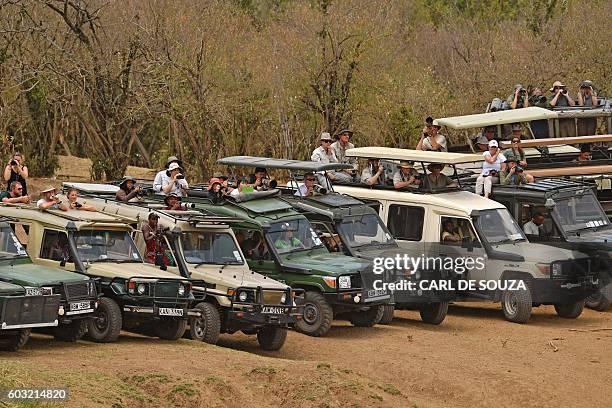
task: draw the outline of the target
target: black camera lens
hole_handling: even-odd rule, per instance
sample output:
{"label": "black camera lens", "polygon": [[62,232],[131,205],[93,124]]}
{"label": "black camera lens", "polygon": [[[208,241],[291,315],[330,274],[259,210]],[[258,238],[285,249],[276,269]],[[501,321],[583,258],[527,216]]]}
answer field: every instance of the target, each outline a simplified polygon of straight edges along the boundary
{"label": "black camera lens", "polygon": [[18,164],[16,160],[12,159],[14,160],[11,160],[10,164],[13,165],[13,166]]}
{"label": "black camera lens", "polygon": [[185,177],[184,175],[180,174],[178,175],[177,175],[176,179],[184,179]]}

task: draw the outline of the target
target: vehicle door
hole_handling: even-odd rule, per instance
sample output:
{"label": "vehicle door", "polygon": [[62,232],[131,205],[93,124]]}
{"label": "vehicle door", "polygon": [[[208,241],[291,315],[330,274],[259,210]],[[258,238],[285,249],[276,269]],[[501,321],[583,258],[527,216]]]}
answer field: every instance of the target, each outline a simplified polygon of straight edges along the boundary
{"label": "vehicle door", "polygon": [[385,218],[381,217],[386,223],[387,228],[391,234],[397,241],[400,246],[409,250],[417,256],[428,253],[431,249],[426,241],[424,233],[426,211],[423,206],[412,204],[405,204],[394,202],[389,202]]}
{"label": "vehicle door", "polygon": [[456,276],[460,279],[467,280],[484,280],[486,276],[486,256],[480,240],[469,218],[446,216],[442,215],[438,217],[438,227],[440,232],[437,255],[444,271],[451,272],[451,276]]}
{"label": "vehicle door", "polygon": [[261,230],[257,229],[237,228],[233,228],[242,251],[250,269],[280,281],[282,281],[279,270],[267,242],[264,237]]}
{"label": "vehicle door", "polygon": [[75,271],[76,267],[74,261],[74,255],[71,250],[66,232],[48,228],[44,228],[40,252],[36,254],[30,252],[30,256],[34,259],[36,259],[36,263],[46,266],[60,268],[71,271]]}

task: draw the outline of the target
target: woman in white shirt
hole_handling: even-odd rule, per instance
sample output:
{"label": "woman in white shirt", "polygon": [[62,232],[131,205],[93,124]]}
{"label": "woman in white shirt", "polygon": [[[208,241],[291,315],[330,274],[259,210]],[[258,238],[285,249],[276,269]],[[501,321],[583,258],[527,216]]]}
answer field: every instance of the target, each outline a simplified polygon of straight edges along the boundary
{"label": "woman in white shirt", "polygon": [[499,179],[498,174],[501,170],[502,163],[506,161],[505,157],[501,152],[499,148],[497,140],[492,140],[488,142],[489,150],[483,153],[484,159],[481,175],[479,175],[476,181],[475,193],[482,196],[484,186],[484,194],[486,198],[489,198],[492,188],[492,184],[496,184],[499,183]]}

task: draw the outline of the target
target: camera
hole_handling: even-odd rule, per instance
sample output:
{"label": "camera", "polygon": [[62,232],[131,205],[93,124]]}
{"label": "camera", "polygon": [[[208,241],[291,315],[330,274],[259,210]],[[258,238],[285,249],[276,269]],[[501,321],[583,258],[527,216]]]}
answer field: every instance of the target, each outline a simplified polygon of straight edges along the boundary
{"label": "camera", "polygon": [[525,88],[521,88],[519,91],[520,96],[521,95],[525,95],[526,94],[526,90]]}
{"label": "camera", "polygon": [[185,177],[184,175],[179,173],[176,177],[177,180],[182,179],[186,178]]}
{"label": "camera", "polygon": [[567,89],[564,89],[564,87],[561,91],[561,93],[565,95],[566,93],[567,95]]}
{"label": "camera", "polygon": [[327,189],[319,185],[315,185],[314,187],[313,185],[313,190],[315,193],[322,194],[327,194]]}
{"label": "camera", "polygon": [[499,98],[494,98],[491,103],[490,106],[490,110],[491,112],[495,112],[503,109],[502,102],[503,101]]}
{"label": "camera", "polygon": [[83,205],[77,202],[75,204],[76,209],[77,208],[81,208],[82,206]]}
{"label": "camera", "polygon": [[234,188],[238,187],[238,183],[234,180],[228,180],[227,183],[227,187],[230,188]]}
{"label": "camera", "polygon": [[525,170],[520,166],[516,166],[516,172],[519,173],[523,172]]}
{"label": "camera", "polygon": [[273,189],[277,187],[278,183],[276,180],[271,180],[267,178],[263,178],[265,179],[262,179],[262,184],[264,187]]}
{"label": "camera", "polygon": [[12,159],[10,162],[11,167],[12,166],[14,166],[18,165],[18,162],[16,160]]}

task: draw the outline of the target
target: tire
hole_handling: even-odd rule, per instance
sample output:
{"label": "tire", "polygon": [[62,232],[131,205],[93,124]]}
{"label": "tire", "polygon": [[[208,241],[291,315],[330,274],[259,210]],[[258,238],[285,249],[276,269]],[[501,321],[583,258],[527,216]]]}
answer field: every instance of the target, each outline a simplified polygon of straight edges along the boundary
{"label": "tire", "polygon": [[377,324],[386,325],[388,325],[392,323],[394,316],[395,305],[384,305],[383,308],[383,313],[381,317],[380,321],[377,322]]}
{"label": "tire", "polygon": [[106,297],[102,297],[95,314],[96,318],[89,321],[87,327],[88,337],[94,341],[100,343],[108,343],[116,341],[119,336],[123,322],[121,311],[118,304],[110,298]]}
{"label": "tire", "polygon": [[566,304],[554,304],[555,310],[559,316],[565,318],[570,319],[574,319],[578,317],[582,314],[585,304],[585,300],[577,302]]}
{"label": "tire", "polygon": [[445,318],[447,314],[448,310],[449,302],[443,301],[445,302],[433,303],[429,303],[424,305],[419,308],[420,315],[423,322],[434,325],[439,325]]}
{"label": "tire", "polygon": [[77,319],[68,324],[61,324],[53,329],[52,333],[57,340],[68,342],[75,342],[81,339],[86,333],[88,328],[87,325],[87,321],[84,319]]}
{"label": "tire", "polygon": [[278,327],[264,327],[257,332],[257,339],[260,346],[263,350],[270,351],[276,351],[281,349],[285,342],[287,337],[287,329],[282,328]]}
{"label": "tire", "polygon": [[159,321],[155,326],[155,334],[160,338],[166,340],[177,340],[182,337],[185,332],[187,328],[187,319],[182,319],[164,318]]}
{"label": "tire", "polygon": [[296,322],[295,327],[298,332],[311,336],[318,337],[325,335],[331,327],[333,316],[333,310],[330,304],[325,299],[323,295],[317,292],[307,291],[304,296],[303,301],[299,302],[304,306],[303,318]]}
{"label": "tire", "polygon": [[16,333],[9,335],[5,335],[4,337],[0,337],[0,351],[5,351],[14,352],[18,350],[26,344],[29,338],[31,330],[29,329],[19,329]]}
{"label": "tire", "polygon": [[367,311],[351,312],[349,315],[349,320],[354,326],[359,327],[372,327],[378,323],[381,319],[383,315],[384,311],[384,305],[379,305],[375,306],[371,306]]}
{"label": "tire", "polygon": [[194,307],[201,312],[202,316],[198,318],[194,317],[190,318],[189,325],[188,337],[193,340],[202,341],[209,344],[216,344],[220,335],[221,322],[219,312],[214,304],[205,302],[201,302]]}
{"label": "tire", "polygon": [[525,285],[527,289],[503,291],[501,303],[503,313],[506,320],[516,323],[524,323],[529,320],[532,312],[532,297],[528,285]]}
{"label": "tire", "polygon": [[612,303],[612,302],[601,290],[596,293],[588,297],[585,301],[585,306],[591,309],[598,311],[604,311],[608,309]]}

